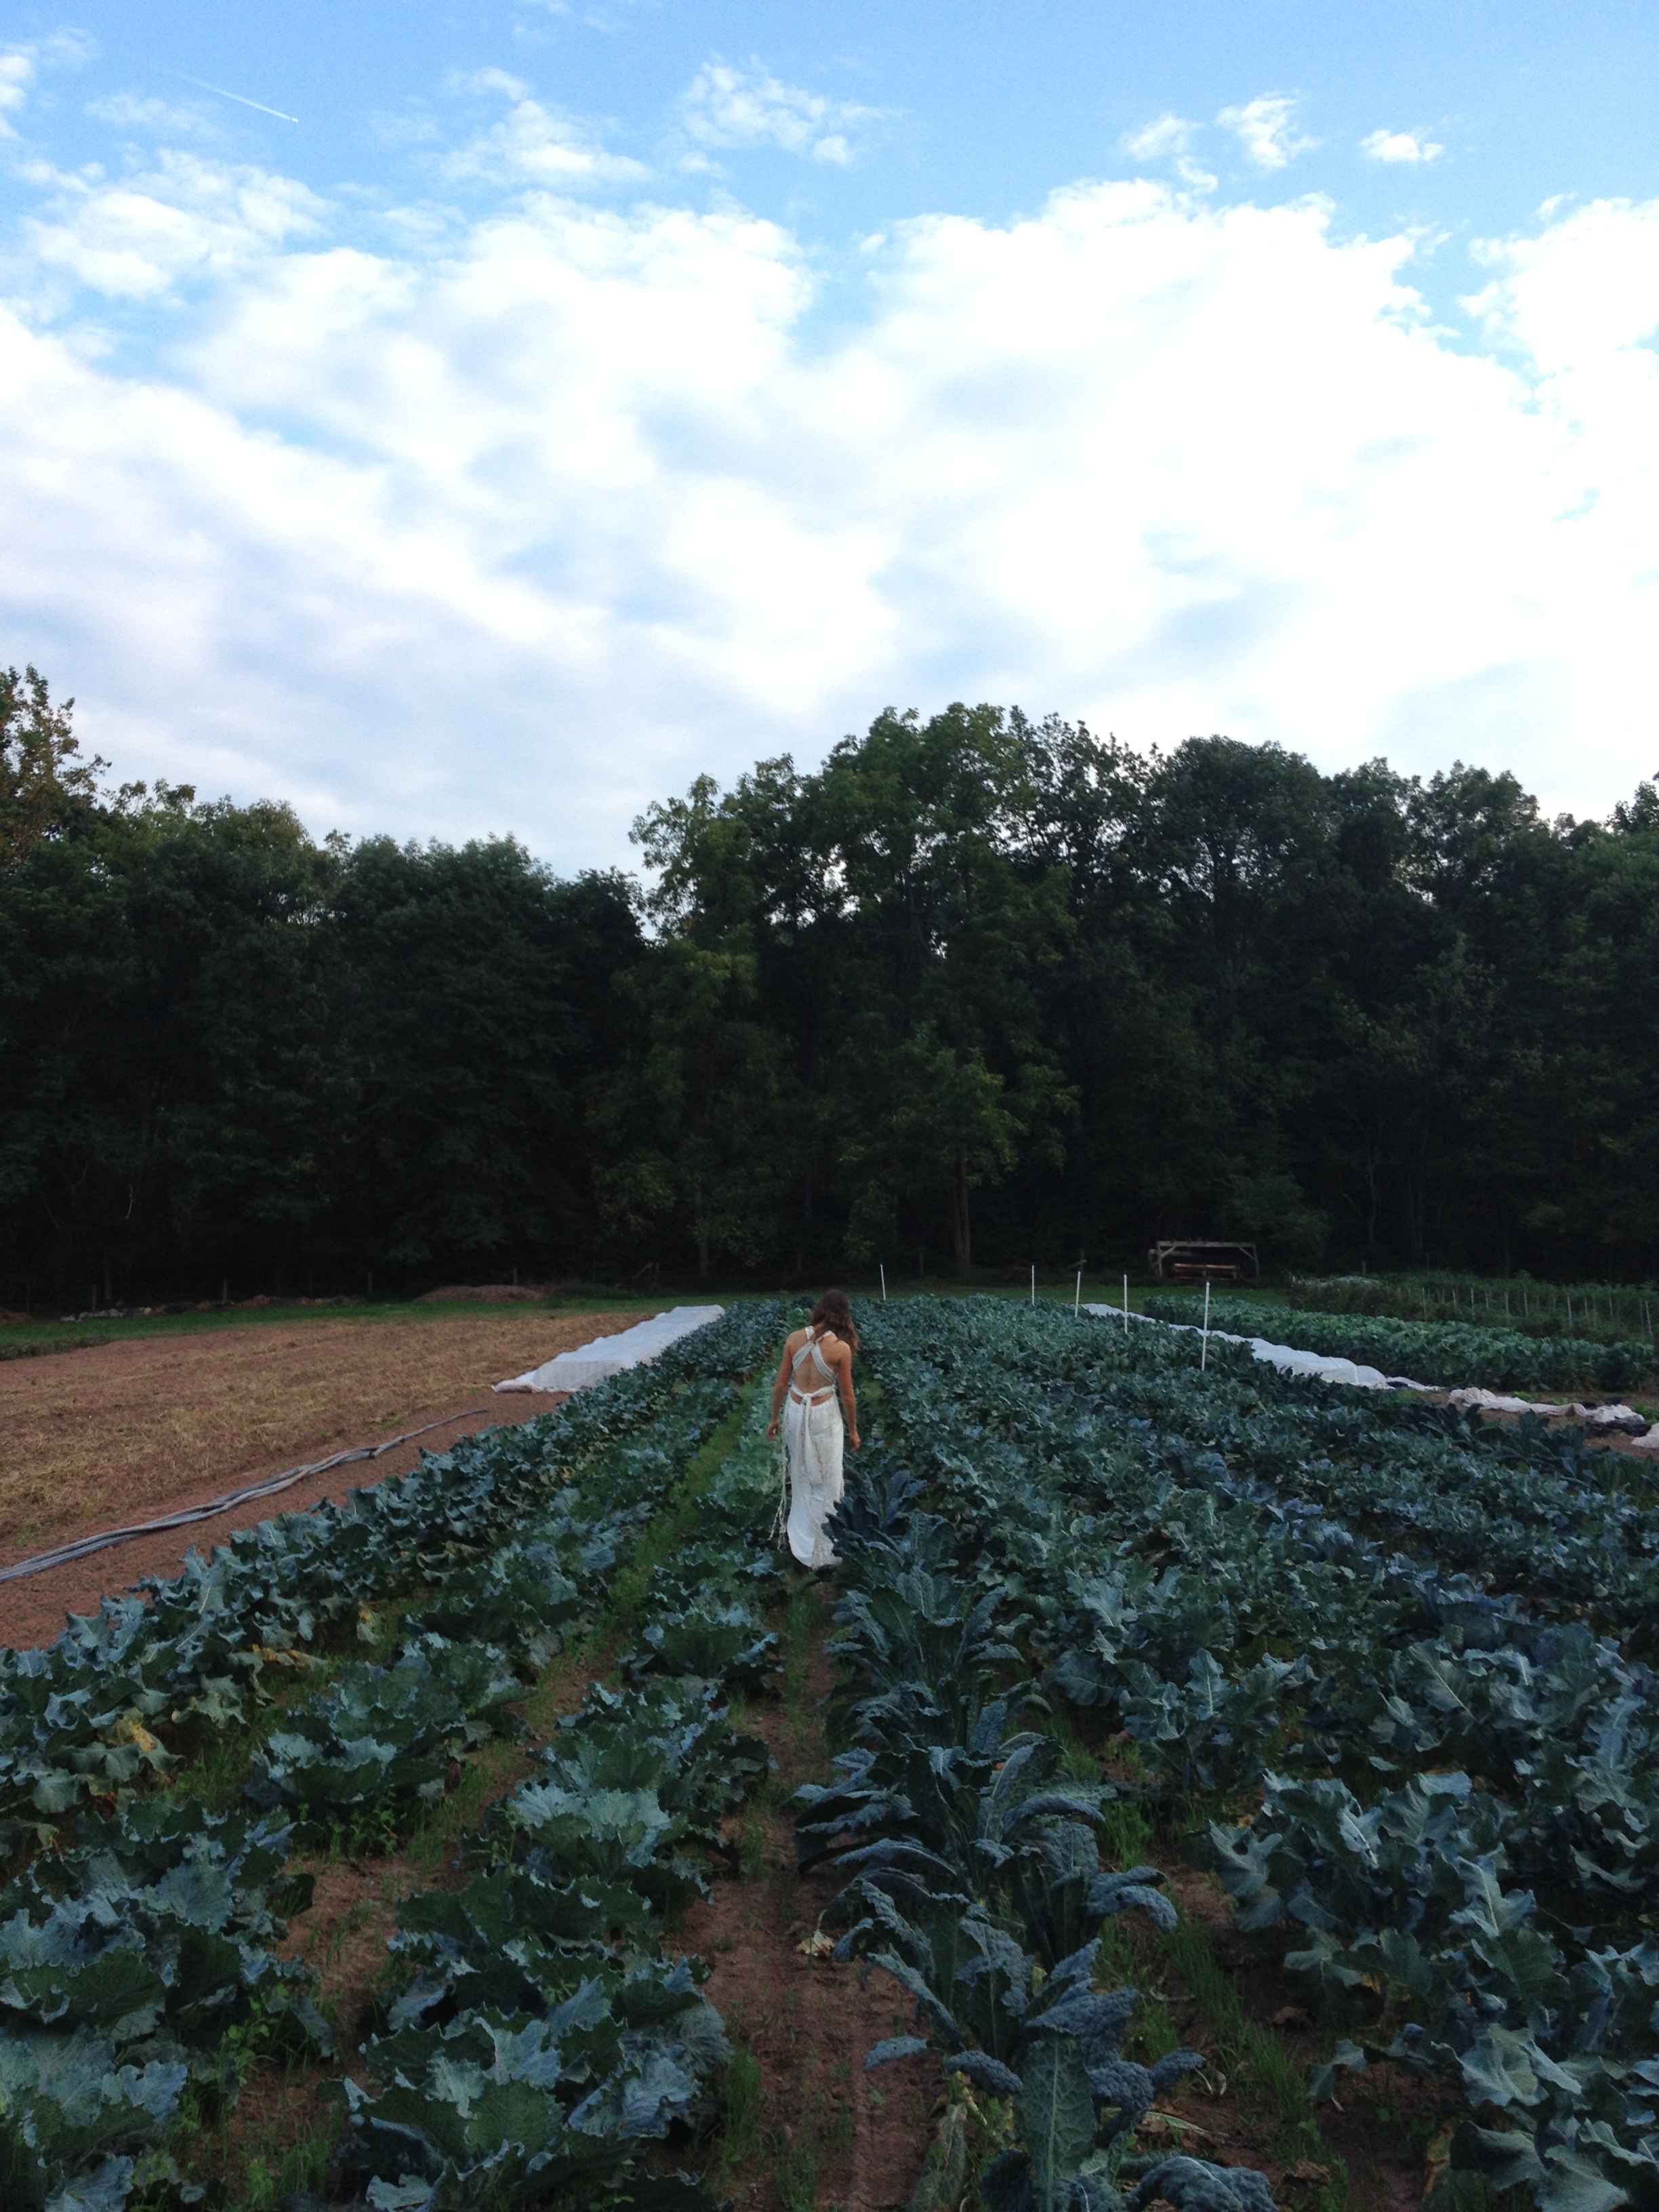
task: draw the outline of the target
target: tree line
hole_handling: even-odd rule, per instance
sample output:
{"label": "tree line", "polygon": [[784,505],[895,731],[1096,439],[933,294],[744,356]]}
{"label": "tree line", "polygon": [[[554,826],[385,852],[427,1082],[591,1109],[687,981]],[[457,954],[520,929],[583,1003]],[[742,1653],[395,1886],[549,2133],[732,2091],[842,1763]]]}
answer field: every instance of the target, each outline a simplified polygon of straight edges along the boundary
{"label": "tree line", "polygon": [[763,760],[727,791],[704,777],[635,824],[643,869],[556,877],[507,836],[454,847],[311,836],[287,805],[199,800],[188,787],[110,785],[33,670],[0,676],[0,1301],[270,1294],[413,1287],[453,1277],[783,1276],[835,1270],[1130,1264],[1158,1235],[1249,1237],[1285,1266],[1431,1263],[1637,1279],[1659,1255],[1659,792],[1646,783],[1606,822],[1547,821],[1513,775],[1458,765],[1425,781],[1374,761],[1329,776],[1280,747],[1210,737],[1146,756],[1062,720],[958,704],[930,719],[887,712],[811,771]]}

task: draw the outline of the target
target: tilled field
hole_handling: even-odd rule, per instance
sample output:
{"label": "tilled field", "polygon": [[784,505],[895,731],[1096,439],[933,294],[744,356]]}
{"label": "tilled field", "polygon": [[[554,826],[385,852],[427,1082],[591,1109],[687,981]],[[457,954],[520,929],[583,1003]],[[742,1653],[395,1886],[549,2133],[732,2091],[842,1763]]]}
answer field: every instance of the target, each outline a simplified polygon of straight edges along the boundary
{"label": "tilled field", "polygon": [[[1602,1556],[1646,1526],[1635,1505],[1607,1520],[1607,1460],[1549,1443],[1550,1464],[1521,1467],[1507,1438],[1421,1407],[1358,1407],[1230,1359],[1195,1371],[1189,1345],[980,1305],[867,1316],[866,1445],[850,1469],[833,1584],[809,1580],[764,1542],[778,1484],[763,1385],[787,1313],[754,1305],[533,1429],[475,1439],[338,1514],[288,1516],[166,1590],[9,1668],[0,1797],[12,1852],[14,1981],[21,2121],[0,2120],[43,2205],[59,2184],[132,2212],[183,2180],[249,2212],[300,2199],[354,2206],[639,2201],[691,2212],[927,2212],[1070,2202],[1139,2212],[1403,2212],[1448,2172],[1526,2148],[1490,2056],[1534,2049],[1560,2097],[1580,2081],[1498,2021],[1457,2051],[1442,1984],[1483,1972],[1490,2014],[1506,2002],[1500,1978],[1578,1935],[1461,1845],[1496,1754],[1459,1733],[1481,1779],[1446,1771],[1449,1681],[1470,1709],[1503,1668],[1457,1625],[1527,1630],[1551,1592],[1491,1595],[1451,1570],[1468,1543],[1535,1581],[1540,1514],[1595,1520],[1602,1607],[1646,1605],[1639,1561],[1614,1588]],[[1403,1898],[1444,1837],[1459,1855],[1411,1956],[1340,1920]],[[1436,1803],[1354,1883],[1341,1870],[1380,1816],[1340,1779],[1352,1771],[1388,1814],[1419,1787],[1393,1779],[1414,1748]],[[1222,1893],[1300,1869],[1304,1917],[1232,1911]],[[1407,1510],[1445,1560],[1410,1560],[1366,1534]],[[179,1921],[210,1911],[224,1935],[169,1980]],[[1586,1569],[1577,1525],[1565,1527],[1552,1574],[1571,1597]],[[1390,1686],[1388,1775],[1370,1758],[1375,1680]],[[1480,1898],[1536,1934],[1525,1954],[1491,1939]],[[1428,1607],[1456,1610],[1457,1650],[1425,1644]],[[1592,1632],[1535,1644],[1540,1681]],[[1346,1978],[1310,1987],[1310,1925]],[[1322,1682],[1305,1664],[1273,1649],[1318,1632]],[[1410,2016],[1427,1998],[1438,2033],[1423,2066]],[[84,2084],[125,2101],[88,2132]],[[1362,1465],[1358,1530],[1329,1518]],[[1644,2202],[1617,2189],[1540,2204]],[[1333,2055],[1340,2096],[1309,2101]],[[1623,2152],[1603,2126],[1574,2152]],[[1578,1703],[1618,1686],[1574,1675]],[[1405,1958],[1420,1987],[1383,1985]]]}
{"label": "tilled field", "polygon": [[[103,1528],[161,1516],[296,1464],[476,1407],[483,1411],[425,1440],[441,1449],[465,1429],[522,1419],[555,1402],[541,1396],[492,1396],[493,1382],[595,1337],[632,1326],[635,1312],[563,1315],[498,1310],[404,1322],[315,1322],[144,1339],[0,1364],[0,1566]],[[191,1541],[209,1547],[230,1528],[275,1512],[298,1509],[413,1466],[421,1446],[411,1443],[380,1462],[353,1464],[233,1517],[118,1547],[70,1566],[0,1588],[0,1643],[28,1644],[57,1633],[66,1609],[88,1609],[103,1589],[125,1589],[140,1574],[170,1571]]]}

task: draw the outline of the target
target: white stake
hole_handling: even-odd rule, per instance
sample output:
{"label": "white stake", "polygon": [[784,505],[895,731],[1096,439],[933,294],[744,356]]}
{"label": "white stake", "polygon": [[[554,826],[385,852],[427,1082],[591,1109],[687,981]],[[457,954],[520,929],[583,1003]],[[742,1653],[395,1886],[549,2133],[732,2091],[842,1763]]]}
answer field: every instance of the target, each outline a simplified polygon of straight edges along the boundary
{"label": "white stake", "polygon": [[1035,1266],[1033,1262],[1030,1270],[1030,1304],[1035,1307]]}
{"label": "white stake", "polygon": [[1200,1369],[1201,1372],[1206,1371],[1208,1323],[1210,1304],[1210,1282],[1206,1274],[1205,1284],[1205,1292]]}
{"label": "white stake", "polygon": [[884,1263],[878,1263],[880,1271],[881,1291],[882,1298],[884,1303],[887,1297],[884,1273]]}
{"label": "white stake", "polygon": [[1126,1338],[1129,1330],[1129,1305],[1127,1290],[1127,1278],[1126,1273],[1122,1277],[1123,1296],[1123,1326]]}
{"label": "white stake", "polygon": [[1074,1296],[1074,1318],[1080,1314],[1080,1292],[1082,1271],[1080,1267],[1077,1272],[1076,1291]]}

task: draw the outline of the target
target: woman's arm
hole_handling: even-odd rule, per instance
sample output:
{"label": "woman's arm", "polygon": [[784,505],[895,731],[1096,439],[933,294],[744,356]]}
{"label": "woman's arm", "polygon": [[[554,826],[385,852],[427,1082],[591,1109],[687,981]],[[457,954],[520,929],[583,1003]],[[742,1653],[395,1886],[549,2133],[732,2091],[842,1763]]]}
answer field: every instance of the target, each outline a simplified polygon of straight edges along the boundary
{"label": "woman's arm", "polygon": [[773,1391],[771,1414],[767,1433],[768,1441],[775,1440],[778,1433],[781,1407],[787,1390],[793,1370],[789,1339],[786,1341]]}
{"label": "woman's arm", "polygon": [[851,1349],[843,1344],[838,1346],[839,1357],[836,1362],[841,1397],[850,1448],[855,1451],[860,1448],[856,1403],[853,1377]]}

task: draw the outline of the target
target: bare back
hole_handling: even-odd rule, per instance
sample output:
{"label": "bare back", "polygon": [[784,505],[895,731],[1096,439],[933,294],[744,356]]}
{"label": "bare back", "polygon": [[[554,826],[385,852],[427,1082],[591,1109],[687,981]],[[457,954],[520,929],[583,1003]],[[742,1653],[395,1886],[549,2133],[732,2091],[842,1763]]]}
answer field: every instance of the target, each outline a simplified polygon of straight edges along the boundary
{"label": "bare back", "polygon": [[825,1327],[809,1326],[793,1331],[786,1340],[774,1387],[773,1419],[769,1433],[775,1433],[780,1412],[786,1393],[815,1402],[838,1392],[853,1449],[860,1446],[850,1347]]}

